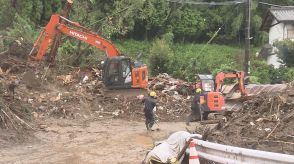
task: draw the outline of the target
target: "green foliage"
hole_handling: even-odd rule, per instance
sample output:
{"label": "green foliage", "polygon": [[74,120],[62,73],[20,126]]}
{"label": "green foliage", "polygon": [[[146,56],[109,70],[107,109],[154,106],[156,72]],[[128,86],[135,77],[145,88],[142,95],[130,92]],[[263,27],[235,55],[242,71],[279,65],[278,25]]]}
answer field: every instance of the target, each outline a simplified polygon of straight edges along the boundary
{"label": "green foliage", "polygon": [[293,67],[294,65],[294,42],[289,39],[281,41],[279,41],[273,44],[279,49],[279,56],[286,65],[286,66]]}
{"label": "green foliage", "polygon": [[260,84],[259,80],[260,80],[258,77],[254,76],[250,76],[250,84]]}
{"label": "green foliage", "polygon": [[150,42],[146,41],[127,40],[116,40],[114,43],[116,47],[120,50],[120,52],[126,56],[131,57],[135,59],[136,59],[137,55],[141,54],[142,55],[141,57],[145,59],[147,59],[147,57],[150,51],[150,49],[152,45]]}
{"label": "green foliage", "polygon": [[15,14],[15,16],[12,28],[9,28],[8,33],[7,31],[7,36],[10,38],[17,39],[21,38],[27,42],[30,43],[34,43],[36,36],[37,38],[38,32],[32,26],[30,21],[22,17],[17,14]]}
{"label": "green foliage", "polygon": [[288,68],[286,73],[284,77],[284,79],[286,82],[290,82],[294,80],[294,68]]}
{"label": "green foliage", "polygon": [[139,20],[144,21],[146,24],[146,29],[149,30],[153,27],[162,27],[167,19],[170,11],[170,8],[168,4],[169,3],[164,0],[146,0],[140,14]]}
{"label": "green foliage", "polygon": [[271,65],[267,65],[265,61],[254,59],[253,61],[250,82],[253,83],[269,84],[274,83],[289,82],[294,80],[294,68],[285,67],[281,67],[277,69],[276,69]]}
{"label": "green foliage", "polygon": [[[74,1],[73,7],[70,13],[69,19],[78,22],[92,31],[97,32],[105,38],[115,40],[115,44],[122,53],[135,59],[140,52],[143,59],[150,67],[153,74],[162,72],[166,72],[176,77],[192,81],[197,73],[215,73],[222,70],[242,70],[243,50],[240,48],[244,38],[244,4],[229,6],[200,6],[189,4],[172,3],[165,0],[88,0],[84,1]],[[23,38],[29,42],[34,42],[42,27],[46,25],[53,13],[61,13],[65,0],[19,0],[15,1],[5,0],[0,0],[0,35],[12,38],[12,40]],[[294,64],[293,50],[294,52],[294,45],[289,41],[277,44],[280,49],[280,57],[286,61],[286,67],[275,69],[271,66],[267,66],[265,62],[254,59],[252,62],[252,67],[251,72],[253,81],[257,83],[272,83],[284,80],[288,81],[293,79],[294,70],[290,67]],[[86,44],[77,41],[68,37],[63,37],[63,43],[59,51],[58,60],[66,64],[84,65],[93,64],[100,58],[104,56],[104,52]],[[267,41],[268,37],[268,33],[259,31],[263,16],[268,11],[268,6],[261,5],[257,2],[253,0],[252,13],[252,33],[254,46],[261,45]],[[227,46],[213,45],[204,45],[213,35],[220,26],[222,29],[212,42],[221,44],[234,45],[238,42],[239,48]],[[269,0],[269,3],[284,5],[294,5],[293,0]],[[4,39],[4,46],[7,46],[6,39]],[[0,47],[3,42],[1,38]],[[201,44],[192,44],[196,42]]]}
{"label": "green foliage", "polygon": [[10,2],[10,0],[1,0],[0,3],[0,30],[4,30],[5,28],[10,26],[12,24],[14,16],[15,11],[13,7],[9,4]]}
{"label": "green foliage", "polygon": [[173,54],[168,43],[163,39],[156,39],[152,45],[151,49],[150,50],[149,61],[150,65],[149,65],[151,72],[151,74],[156,75],[160,73],[168,73],[169,71],[168,63],[169,61],[169,56],[172,56]]}
{"label": "green foliage", "polygon": [[65,41],[59,49],[59,55],[57,55],[56,59],[59,63],[63,65],[78,66],[84,67],[93,66],[97,65],[98,61],[100,61],[104,58],[105,54],[104,52],[98,49],[93,47],[89,47],[89,45],[84,43],[76,43],[76,41],[73,41],[69,39]]}
{"label": "green foliage", "polygon": [[[172,44],[172,50],[165,49],[166,53],[160,57],[168,58],[164,62],[162,65],[166,68],[165,72],[171,74],[172,76],[180,78],[191,81],[195,80],[195,75],[200,73],[205,74],[214,74],[219,71],[224,70],[239,70],[241,69],[235,59],[241,54],[240,49],[230,47],[226,46],[210,45],[206,46],[201,44]],[[149,66],[153,68],[153,61],[150,61]],[[154,42],[158,45],[160,43]],[[168,62],[168,64],[165,63]]]}
{"label": "green foliage", "polygon": [[178,12],[171,20],[171,24],[173,28],[173,33],[177,36],[175,37],[181,38],[195,36],[200,36],[207,27],[206,21],[205,20],[200,11],[191,9],[189,8],[183,8],[182,10],[178,10]]}
{"label": "green foliage", "polygon": [[259,60],[253,60],[251,67],[251,73],[250,75],[254,77],[255,77],[253,82],[262,83],[271,83],[270,72],[271,69],[273,69],[273,67],[268,65],[267,64],[265,61]]}

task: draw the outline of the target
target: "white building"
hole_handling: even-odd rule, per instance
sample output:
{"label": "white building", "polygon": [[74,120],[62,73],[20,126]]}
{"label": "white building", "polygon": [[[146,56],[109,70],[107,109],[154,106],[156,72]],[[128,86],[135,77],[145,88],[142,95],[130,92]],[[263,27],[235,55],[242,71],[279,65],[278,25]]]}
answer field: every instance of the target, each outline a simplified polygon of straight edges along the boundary
{"label": "white building", "polygon": [[[270,8],[263,20],[262,27],[261,25],[261,30],[267,31],[269,34],[269,45],[271,45],[272,49],[270,53],[262,54],[261,52],[260,56],[266,59],[268,64],[272,64],[276,69],[282,65],[282,61],[278,58],[277,54],[277,50],[276,48],[272,46],[274,42],[279,41],[286,39],[294,39],[294,7],[273,7],[275,8]],[[267,44],[266,48],[270,47]],[[263,52],[268,52],[265,50],[263,50]]]}

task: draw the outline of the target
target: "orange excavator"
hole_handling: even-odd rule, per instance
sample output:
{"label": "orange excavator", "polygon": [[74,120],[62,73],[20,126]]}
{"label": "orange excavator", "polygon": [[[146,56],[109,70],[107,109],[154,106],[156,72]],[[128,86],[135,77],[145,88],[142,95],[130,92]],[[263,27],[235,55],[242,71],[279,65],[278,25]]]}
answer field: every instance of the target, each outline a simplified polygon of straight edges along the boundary
{"label": "orange excavator", "polygon": [[[235,110],[240,109],[240,105],[242,105],[239,100],[242,97],[247,96],[247,93],[245,89],[244,78],[245,80],[245,73],[241,71],[233,71],[229,72],[219,72],[214,79],[212,75],[206,75],[200,74],[197,76],[198,82],[201,86],[202,92],[200,95],[200,107],[201,119],[206,120],[209,113],[212,113],[222,111],[231,111]],[[231,85],[224,85],[226,79],[236,79],[238,80],[235,84]]]}
{"label": "orange excavator", "polygon": [[[42,60],[44,57],[49,47],[52,46],[49,56],[51,62],[53,62],[57,53],[61,37],[61,34],[67,35],[89,44],[105,52],[106,58],[103,64],[103,81],[106,87],[111,89],[114,88],[140,88],[145,89],[148,84],[148,70],[146,65],[141,62],[137,61],[131,61],[131,59],[122,55],[116,47],[109,41],[103,38],[97,34],[80,25],[80,24],[67,19],[68,13],[72,3],[72,0],[68,0],[63,11],[63,16],[57,14],[53,14],[50,20],[42,32],[39,36],[29,56],[35,60]],[[36,55],[32,56],[34,51],[39,44],[39,48]]]}

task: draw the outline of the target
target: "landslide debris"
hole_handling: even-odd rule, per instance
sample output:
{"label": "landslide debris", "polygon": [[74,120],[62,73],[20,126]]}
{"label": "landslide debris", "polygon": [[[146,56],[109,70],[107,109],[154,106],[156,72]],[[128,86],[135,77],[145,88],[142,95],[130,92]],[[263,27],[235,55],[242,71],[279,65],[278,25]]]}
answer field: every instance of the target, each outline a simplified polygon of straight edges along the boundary
{"label": "landslide debris", "polygon": [[253,96],[243,103],[243,107],[241,111],[232,114],[232,115],[228,122],[223,122],[209,133],[208,137],[208,141],[213,141],[218,143],[253,149],[289,154],[293,155],[294,153],[294,90],[293,83],[290,83],[285,93],[268,94],[264,94]]}
{"label": "landslide debris", "polygon": [[[147,91],[139,92],[131,89],[120,92],[105,89],[101,80],[101,66],[85,68],[71,67],[56,63],[53,68],[49,68],[47,63],[38,63],[30,61],[19,50],[22,46],[29,47],[25,44],[16,42],[8,52],[0,54],[0,76],[2,77],[6,87],[11,80],[15,80],[19,82],[14,94],[15,100],[28,104],[32,107],[31,114],[38,119],[47,116],[52,116],[60,118],[85,119],[91,118],[119,118],[137,120],[144,120],[143,109],[143,105],[137,96],[141,94],[147,94]],[[162,74],[153,78],[148,89],[156,90],[158,95],[158,103],[157,114],[161,121],[172,121],[183,120],[187,113],[189,113],[190,99],[189,83],[171,77],[167,74]]]}
{"label": "landslide debris", "polygon": [[[117,118],[131,120],[144,121],[143,105],[138,96],[142,94],[147,95],[147,91],[137,90],[132,89],[126,90],[109,90],[104,87],[101,79],[101,66],[84,68],[74,67],[64,65],[57,62],[54,66],[49,68],[48,64],[44,62],[36,62],[28,60],[27,55],[30,52],[26,50],[32,46],[21,42],[14,42],[8,51],[0,53],[0,129],[1,133],[0,138],[0,145],[5,145],[10,142],[16,143],[31,139],[34,130],[42,129],[42,120],[46,117],[53,117],[61,119],[75,119],[79,120],[100,119],[110,119]],[[148,89],[156,91],[158,95],[157,102],[158,105],[156,114],[158,115],[160,121],[183,121],[190,110],[190,84],[188,83],[171,77],[167,74],[161,74],[152,79]]]}

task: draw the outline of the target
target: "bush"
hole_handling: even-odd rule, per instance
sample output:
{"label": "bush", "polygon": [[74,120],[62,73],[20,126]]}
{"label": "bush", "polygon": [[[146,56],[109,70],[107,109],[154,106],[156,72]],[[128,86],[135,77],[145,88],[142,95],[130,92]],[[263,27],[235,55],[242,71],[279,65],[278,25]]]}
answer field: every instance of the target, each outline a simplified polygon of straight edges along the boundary
{"label": "bush", "polygon": [[276,69],[271,65],[267,65],[266,61],[256,60],[257,59],[253,60],[252,68],[252,72],[251,75],[253,78],[251,76],[250,80],[251,83],[271,84],[286,82],[289,82],[294,80],[294,68],[288,67],[281,67]]}
{"label": "bush", "polygon": [[194,81],[196,74],[214,74],[222,70],[241,70],[242,64],[237,62],[238,56],[242,54],[240,49],[227,46],[215,45],[191,44],[173,44],[174,55],[170,62],[173,63],[169,69],[174,76],[182,78],[189,81]]}
{"label": "bush", "polygon": [[156,39],[153,44],[150,51],[149,61],[149,65],[150,69],[152,75],[157,75],[160,73],[166,73],[171,72],[167,69],[169,69],[169,65],[168,67],[169,61],[169,56],[172,56],[173,54],[172,50],[170,48],[168,43],[163,39]]}
{"label": "bush", "polygon": [[273,66],[266,65],[268,64],[264,61],[260,60],[253,60],[251,67],[251,76],[257,77],[254,80],[255,83],[260,83],[264,84],[267,83],[267,84],[271,83],[270,70],[275,68],[271,67]]}
{"label": "bush", "polygon": [[275,45],[278,49],[279,50],[278,55],[282,60],[284,63],[285,61],[286,66],[291,67],[293,67],[294,65],[294,42],[289,39],[281,41],[279,41],[274,43],[274,47]]}
{"label": "bush", "polygon": [[286,73],[285,76],[285,80],[288,82],[290,82],[294,80],[294,68],[288,68]]}
{"label": "bush", "polygon": [[32,23],[28,20],[24,18],[23,18],[17,14],[15,14],[14,22],[13,23],[13,27],[8,29],[7,35],[9,38],[16,39],[22,38],[25,42],[32,43],[36,42],[35,41],[35,40],[40,33],[40,31],[39,31],[34,28],[33,29]]}

